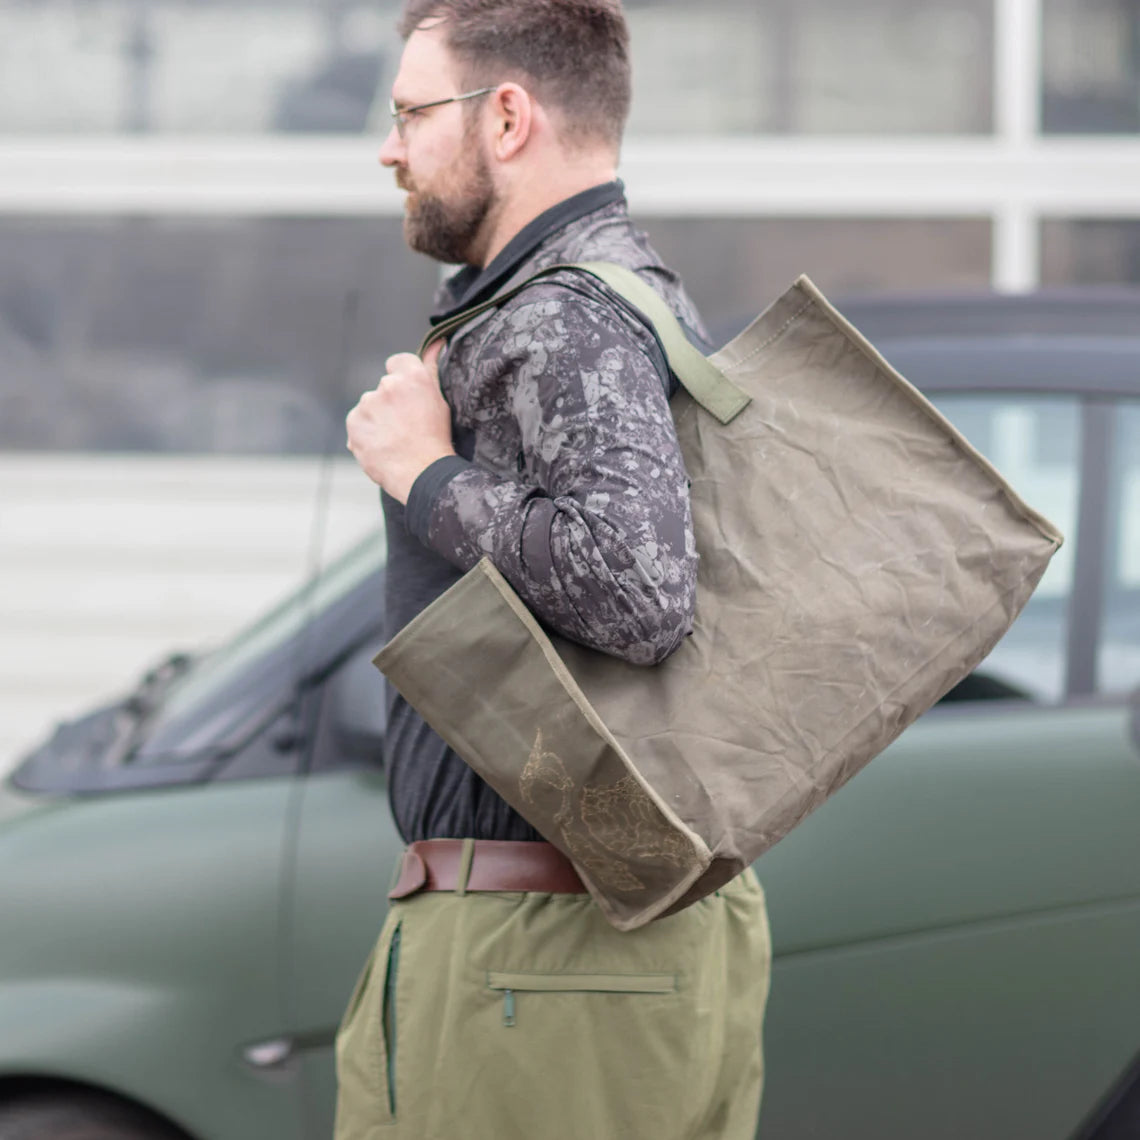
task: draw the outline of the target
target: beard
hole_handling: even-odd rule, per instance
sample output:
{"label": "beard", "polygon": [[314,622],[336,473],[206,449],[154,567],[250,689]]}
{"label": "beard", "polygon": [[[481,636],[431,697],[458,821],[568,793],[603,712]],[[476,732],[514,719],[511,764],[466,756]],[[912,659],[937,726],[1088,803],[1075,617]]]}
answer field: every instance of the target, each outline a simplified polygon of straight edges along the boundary
{"label": "beard", "polygon": [[417,189],[406,169],[397,172],[397,185],[410,193],[406,201],[403,228],[406,241],[412,249],[446,264],[468,264],[477,261],[476,247],[485,222],[495,203],[496,196],[489,165],[477,138],[470,138],[469,146],[472,159],[466,169],[457,172],[448,185],[438,193]]}

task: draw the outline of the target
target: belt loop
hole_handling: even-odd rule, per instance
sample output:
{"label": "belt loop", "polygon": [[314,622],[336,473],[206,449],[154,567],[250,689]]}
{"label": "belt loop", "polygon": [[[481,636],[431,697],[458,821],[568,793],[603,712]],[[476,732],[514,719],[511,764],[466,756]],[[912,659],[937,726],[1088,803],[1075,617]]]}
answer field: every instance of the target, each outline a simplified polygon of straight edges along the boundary
{"label": "belt loop", "polygon": [[463,842],[457,874],[456,885],[456,894],[461,896],[466,894],[475,847],[475,839],[467,838]]}
{"label": "belt loop", "polygon": [[402,875],[408,856],[408,848],[405,847],[400,856],[395,862],[390,878],[388,886],[389,897],[391,897],[391,892],[395,890],[398,882]]}

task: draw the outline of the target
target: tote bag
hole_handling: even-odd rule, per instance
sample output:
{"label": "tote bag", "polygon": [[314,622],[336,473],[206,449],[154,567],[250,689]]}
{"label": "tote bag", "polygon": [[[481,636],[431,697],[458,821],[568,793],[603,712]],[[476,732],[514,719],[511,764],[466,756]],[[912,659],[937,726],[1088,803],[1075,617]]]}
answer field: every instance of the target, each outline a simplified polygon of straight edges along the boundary
{"label": "tote bag", "polygon": [[[632,272],[605,262],[572,267],[596,275],[641,312],[656,333],[681,384],[671,407],[689,477],[699,568],[694,630],[678,650],[656,667],[635,666],[546,633],[493,565],[485,559],[396,635],[375,661],[418,712],[478,774],[570,859],[610,923],[627,931],[690,904],[725,884],[827,799],[984,658],[1020,612],[1063,538],[1049,522],[1025,504],[987,461],[803,277],[737,337],[708,359],[689,344],[664,301]],[[425,345],[489,306],[482,306],[434,329]],[[501,304],[529,281],[488,303]]]}

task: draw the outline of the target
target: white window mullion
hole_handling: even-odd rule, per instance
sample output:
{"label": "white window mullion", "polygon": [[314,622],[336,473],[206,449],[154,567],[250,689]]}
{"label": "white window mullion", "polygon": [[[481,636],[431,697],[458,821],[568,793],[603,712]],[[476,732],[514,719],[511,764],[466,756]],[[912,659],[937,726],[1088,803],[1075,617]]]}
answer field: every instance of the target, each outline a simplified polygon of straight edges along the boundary
{"label": "white window mullion", "polygon": [[1023,292],[1037,287],[1040,282],[1040,229],[1038,213],[1027,205],[1015,203],[999,210],[994,219],[992,266],[992,284],[995,289],[1005,292]]}
{"label": "white window mullion", "polygon": [[1033,146],[1040,135],[1040,86],[1042,19],[1042,0],[995,0],[995,133],[1002,142],[1012,146]]}
{"label": "white window mullion", "polygon": [[[995,0],[995,134],[1002,151],[1009,156],[1025,156],[1040,146],[1040,122],[1042,0]],[[1004,202],[995,213],[992,276],[994,287],[1006,291],[1022,291],[1035,288],[1040,282],[1040,219],[1028,198],[1016,195]]]}

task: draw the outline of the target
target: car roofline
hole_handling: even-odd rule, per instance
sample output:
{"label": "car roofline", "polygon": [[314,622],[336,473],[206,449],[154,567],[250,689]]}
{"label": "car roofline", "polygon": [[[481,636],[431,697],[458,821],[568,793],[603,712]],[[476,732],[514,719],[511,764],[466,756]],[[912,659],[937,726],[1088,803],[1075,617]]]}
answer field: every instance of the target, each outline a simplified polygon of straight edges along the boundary
{"label": "car roofline", "polygon": [[1067,336],[954,337],[875,338],[874,346],[893,367],[925,392],[1075,394],[1084,399],[1140,398],[1140,336],[1122,338]]}
{"label": "car roofline", "polygon": [[1003,338],[1025,334],[1048,336],[1083,336],[1136,338],[1140,329],[1140,288],[1128,286],[1069,287],[1008,294],[989,290],[921,291],[904,294],[892,292],[839,296],[833,303],[855,326],[873,331],[872,338],[993,336]]}

